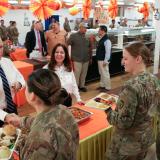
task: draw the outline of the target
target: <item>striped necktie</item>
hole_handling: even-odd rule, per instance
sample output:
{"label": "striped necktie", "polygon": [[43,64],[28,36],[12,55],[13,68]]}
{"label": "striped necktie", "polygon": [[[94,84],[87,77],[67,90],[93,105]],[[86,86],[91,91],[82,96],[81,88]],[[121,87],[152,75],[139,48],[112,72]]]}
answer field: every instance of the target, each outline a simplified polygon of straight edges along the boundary
{"label": "striped necktie", "polygon": [[17,113],[17,110],[15,105],[12,99],[11,92],[8,81],[4,72],[1,66],[0,67],[0,76],[2,80],[3,90],[4,88],[5,97],[7,105],[6,111],[9,113]]}
{"label": "striped necktie", "polygon": [[39,51],[42,52],[42,46],[41,42],[40,33],[41,32],[37,31],[38,43]]}

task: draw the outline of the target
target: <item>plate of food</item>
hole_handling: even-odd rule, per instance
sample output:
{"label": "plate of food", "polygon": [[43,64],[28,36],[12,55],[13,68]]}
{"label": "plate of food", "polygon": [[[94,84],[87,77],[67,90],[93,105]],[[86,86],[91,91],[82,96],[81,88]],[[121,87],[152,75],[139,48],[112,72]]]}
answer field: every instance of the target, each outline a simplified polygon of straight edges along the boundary
{"label": "plate of food", "polygon": [[69,108],[71,112],[75,118],[77,122],[77,123],[81,123],[89,119],[90,117],[93,113],[91,112],[86,111],[82,109],[75,107],[69,107]]}
{"label": "plate of food", "polygon": [[16,128],[12,125],[8,124],[10,125],[6,125],[2,128],[0,128],[0,160],[7,160],[11,159],[15,146],[16,145],[18,140],[21,133],[21,130]]}
{"label": "plate of food", "polygon": [[85,105],[86,106],[95,108],[99,109],[104,110],[108,108],[114,106],[112,105],[116,104],[117,100],[118,100],[118,96],[116,95],[104,93],[102,93],[96,96],[96,97],[89,100]]}

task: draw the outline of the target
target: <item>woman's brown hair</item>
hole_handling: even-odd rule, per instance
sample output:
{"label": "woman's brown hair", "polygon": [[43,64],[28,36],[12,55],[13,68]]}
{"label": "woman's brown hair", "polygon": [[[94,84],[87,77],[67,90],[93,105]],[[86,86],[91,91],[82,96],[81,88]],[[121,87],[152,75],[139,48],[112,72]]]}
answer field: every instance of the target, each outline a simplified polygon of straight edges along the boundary
{"label": "woman's brown hair", "polygon": [[145,65],[146,63],[146,65],[150,63],[150,51],[146,46],[145,44],[139,41],[136,41],[132,42],[125,46],[124,49],[128,51],[130,54],[130,55],[134,57],[141,56],[144,63]]}
{"label": "woman's brown hair", "polygon": [[64,45],[59,43],[53,48],[50,61],[48,67],[50,70],[54,70],[55,72],[55,68],[57,64],[57,63],[55,59],[55,54],[58,47],[62,47],[64,51],[65,55],[65,59],[64,59],[63,63],[67,71],[70,72],[72,71],[72,67],[71,62],[68,51],[67,47]]}
{"label": "woman's brown hair", "polygon": [[48,106],[52,106],[60,104],[63,104],[64,100],[68,97],[68,94],[66,90],[62,88],[61,89],[61,84],[59,79],[57,75],[52,71],[47,69],[40,69],[35,71],[29,76],[29,77],[27,81],[28,91],[28,92],[32,92],[36,95]]}

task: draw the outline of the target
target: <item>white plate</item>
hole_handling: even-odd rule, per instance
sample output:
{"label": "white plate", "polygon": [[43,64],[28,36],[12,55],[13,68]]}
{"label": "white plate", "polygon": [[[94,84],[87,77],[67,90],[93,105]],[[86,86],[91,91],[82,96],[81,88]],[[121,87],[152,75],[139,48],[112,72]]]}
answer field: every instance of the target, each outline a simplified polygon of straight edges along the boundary
{"label": "white plate", "polygon": [[100,94],[93,98],[88,101],[85,105],[85,106],[94,108],[102,110],[108,109],[107,108],[112,106],[105,104],[98,102],[97,102],[93,99],[98,98],[100,98],[105,100],[109,100],[110,98],[114,98],[115,100],[115,104],[117,102],[118,96],[116,95],[104,93],[100,93]]}
{"label": "white plate", "polygon": [[[11,153],[9,157],[4,159],[0,159],[1,160],[7,160],[11,159],[12,155],[16,145],[21,134],[21,130],[20,129],[16,129],[17,133],[15,134],[17,134],[17,138],[12,149],[10,149]],[[1,134],[2,133],[4,133],[2,131],[3,129],[4,128],[0,128],[0,136]]]}

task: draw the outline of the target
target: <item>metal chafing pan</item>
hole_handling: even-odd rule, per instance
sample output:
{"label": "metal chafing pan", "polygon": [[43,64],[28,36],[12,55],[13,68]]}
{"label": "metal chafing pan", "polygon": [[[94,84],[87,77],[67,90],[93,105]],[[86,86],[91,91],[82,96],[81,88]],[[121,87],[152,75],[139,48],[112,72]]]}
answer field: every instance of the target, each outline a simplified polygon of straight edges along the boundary
{"label": "metal chafing pan", "polygon": [[82,109],[75,107],[69,107],[69,108],[71,112],[75,118],[78,124],[79,124],[89,119],[93,113],[91,112],[86,111]]}

